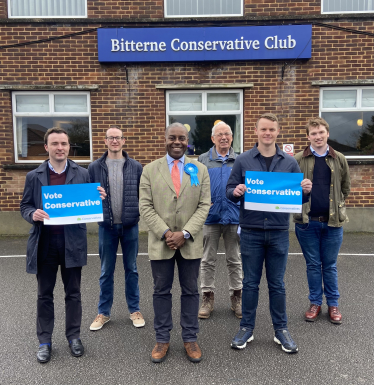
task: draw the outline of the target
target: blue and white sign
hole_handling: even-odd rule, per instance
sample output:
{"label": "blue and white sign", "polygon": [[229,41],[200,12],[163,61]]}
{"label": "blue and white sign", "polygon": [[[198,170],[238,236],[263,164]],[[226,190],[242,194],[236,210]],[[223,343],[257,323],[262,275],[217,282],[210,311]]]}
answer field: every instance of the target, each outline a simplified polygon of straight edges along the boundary
{"label": "blue and white sign", "polygon": [[98,222],[103,221],[103,213],[102,202],[98,189],[99,183],[89,183],[87,184],[73,184],[50,186],[42,186],[42,194],[43,210],[49,215],[50,219],[45,219],[44,224],[48,225],[75,224],[79,223]]}
{"label": "blue and white sign", "polygon": [[300,184],[303,179],[303,173],[289,173],[267,172],[261,172],[247,171],[245,178],[246,191],[245,196],[244,208],[248,210],[289,213],[302,213],[302,189]]}
{"label": "blue and white sign", "polygon": [[297,59],[311,59],[312,25],[283,25],[281,26],[256,26],[222,27],[165,28],[101,28],[97,29],[98,45],[98,57],[100,62],[177,62],[200,61],[274,60]]}

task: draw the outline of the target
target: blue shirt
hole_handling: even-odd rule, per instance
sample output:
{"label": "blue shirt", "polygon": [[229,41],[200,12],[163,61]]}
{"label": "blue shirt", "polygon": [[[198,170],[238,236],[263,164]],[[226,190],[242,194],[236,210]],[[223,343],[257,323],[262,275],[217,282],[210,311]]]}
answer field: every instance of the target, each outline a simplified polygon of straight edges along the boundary
{"label": "blue shirt", "polygon": [[50,170],[57,174],[61,174],[66,171],[68,163],[67,160],[64,168],[64,170],[60,173],[56,172],[50,162],[51,161],[48,161],[48,165]]}
{"label": "blue shirt", "polygon": [[228,159],[229,154],[229,150],[228,153],[224,156],[220,155],[217,151],[218,150],[216,150],[218,157],[218,159],[222,160],[223,162]]}
{"label": "blue shirt", "polygon": [[328,155],[329,151],[329,146],[327,146],[326,152],[322,155],[318,154],[313,148],[310,144],[310,149],[313,155],[317,157],[324,157]]}
{"label": "blue shirt", "polygon": [[[184,167],[185,157],[184,154],[179,160],[179,161],[177,164],[180,174],[180,182],[182,185],[182,179],[184,171]],[[168,153],[166,156],[167,157],[167,161],[170,173],[172,173],[171,172],[174,165],[173,161],[177,159],[173,159]]]}

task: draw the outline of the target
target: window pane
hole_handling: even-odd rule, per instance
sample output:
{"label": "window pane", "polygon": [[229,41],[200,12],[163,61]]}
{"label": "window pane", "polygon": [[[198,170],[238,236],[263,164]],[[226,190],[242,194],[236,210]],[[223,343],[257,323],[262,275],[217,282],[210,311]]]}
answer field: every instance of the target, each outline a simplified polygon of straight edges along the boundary
{"label": "window pane", "polygon": [[240,110],[240,97],[238,93],[225,93],[221,94],[217,93],[207,94],[207,107],[208,111],[229,111],[236,110],[234,111]]}
{"label": "window pane", "polygon": [[88,112],[87,101],[87,95],[54,95],[54,112]]}
{"label": "window pane", "polygon": [[322,113],[322,117],[329,123],[330,129],[330,134],[328,142],[332,147],[347,156],[368,155],[374,155],[374,111],[369,112],[330,112]]}
{"label": "window pane", "polygon": [[202,111],[202,93],[197,94],[193,93],[169,93],[169,111]]}
{"label": "window pane", "polygon": [[44,148],[44,137],[45,133],[49,128],[56,127],[63,128],[68,132],[70,139],[70,147],[69,158],[79,160],[90,160],[90,154],[89,120],[88,117],[24,117],[16,119],[16,130],[18,157],[19,160],[43,160],[47,159],[48,155]]}
{"label": "window pane", "polygon": [[323,108],[353,108],[357,107],[356,97],[357,97],[357,90],[323,90]]}
{"label": "window pane", "polygon": [[16,112],[49,112],[49,95],[39,95],[31,94],[29,95],[16,95]]}
{"label": "window pane", "polygon": [[221,120],[227,123],[231,128],[233,132],[233,141],[232,146],[235,152],[240,153],[241,146],[240,127],[240,115],[185,115],[178,115],[174,114],[169,116],[169,125],[175,122],[179,122],[186,125],[190,128],[189,133],[189,143],[186,154],[189,155],[199,155],[209,150],[213,145],[211,138],[211,133],[215,120]]}
{"label": "window pane", "polygon": [[323,0],[323,12],[351,12],[374,11],[374,2],[371,0]]}
{"label": "window pane", "polygon": [[176,16],[195,15],[199,16],[210,15],[228,15],[241,14],[241,5],[243,0],[167,0],[166,4],[167,14],[169,16]]}
{"label": "window pane", "polygon": [[34,17],[38,17],[67,16],[65,17],[74,16],[85,16],[85,10],[86,0],[15,0],[11,0],[10,4],[12,17],[25,17],[29,16]]}
{"label": "window pane", "polygon": [[374,107],[374,89],[368,89],[362,91],[362,107]]}

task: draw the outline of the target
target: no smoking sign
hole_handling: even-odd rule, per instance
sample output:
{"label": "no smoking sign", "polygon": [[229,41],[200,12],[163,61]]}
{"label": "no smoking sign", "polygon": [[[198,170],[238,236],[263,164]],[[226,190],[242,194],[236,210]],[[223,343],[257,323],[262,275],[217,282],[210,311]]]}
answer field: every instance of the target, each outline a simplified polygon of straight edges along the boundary
{"label": "no smoking sign", "polygon": [[294,145],[292,144],[283,144],[283,151],[287,153],[288,155],[293,156],[294,154]]}

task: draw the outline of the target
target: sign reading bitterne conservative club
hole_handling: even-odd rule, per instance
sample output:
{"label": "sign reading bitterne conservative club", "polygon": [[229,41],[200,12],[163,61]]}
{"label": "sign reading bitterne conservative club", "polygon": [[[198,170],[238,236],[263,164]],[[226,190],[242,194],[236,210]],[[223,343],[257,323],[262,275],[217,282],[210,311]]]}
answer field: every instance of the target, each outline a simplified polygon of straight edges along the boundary
{"label": "sign reading bitterne conservative club", "polygon": [[245,184],[246,188],[245,197],[244,208],[248,210],[289,213],[298,213],[302,212],[302,189],[300,184],[303,179],[303,173],[289,173],[267,172],[262,172],[246,171]]}
{"label": "sign reading bitterne conservative club", "polygon": [[311,59],[312,25],[283,25],[281,26],[256,26],[222,27],[165,28],[101,28],[97,29],[98,43],[98,57],[100,62],[171,62],[194,61],[209,61],[258,60],[297,59]]}
{"label": "sign reading bitterne conservative club", "polygon": [[42,194],[43,210],[49,215],[50,219],[45,219],[43,224],[50,225],[73,224],[81,223],[96,222],[103,221],[103,213],[102,202],[98,189],[99,183],[89,183],[87,184],[73,184],[49,186],[42,186]]}

